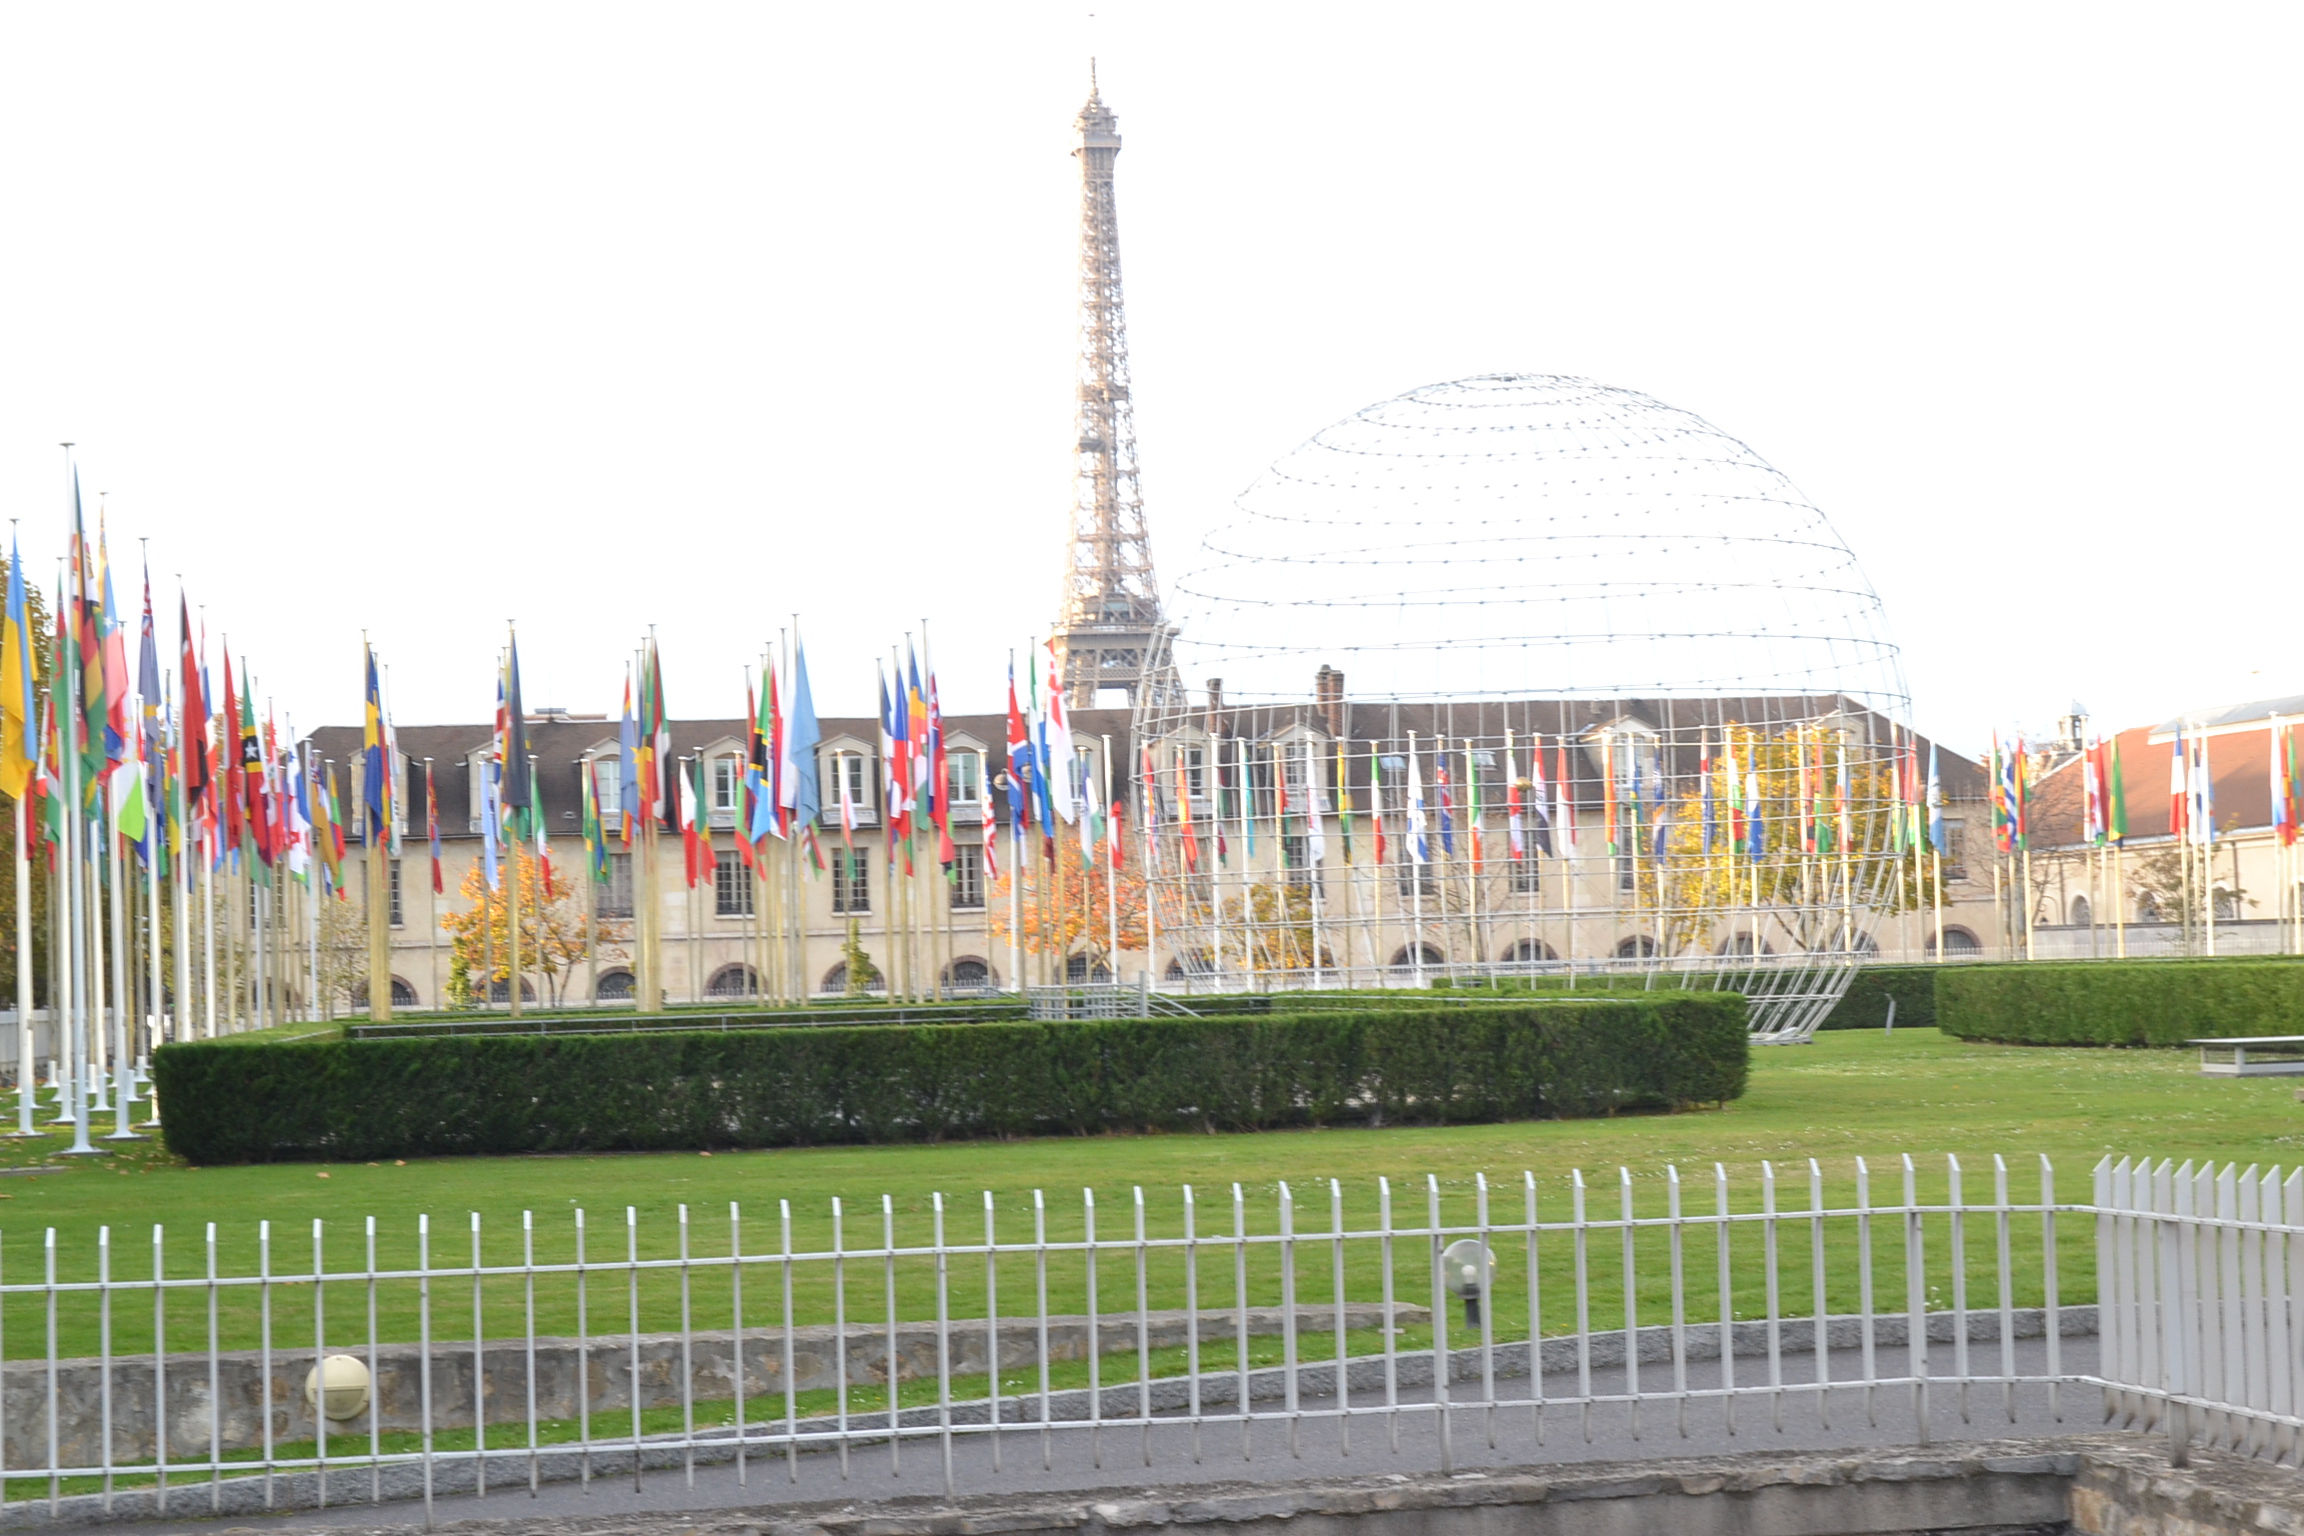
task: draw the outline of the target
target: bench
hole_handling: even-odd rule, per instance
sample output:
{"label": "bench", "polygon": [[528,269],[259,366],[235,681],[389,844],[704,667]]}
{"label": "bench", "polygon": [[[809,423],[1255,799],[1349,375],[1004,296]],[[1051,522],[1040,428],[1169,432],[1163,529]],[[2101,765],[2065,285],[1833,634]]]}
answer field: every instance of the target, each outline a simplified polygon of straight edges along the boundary
{"label": "bench", "polygon": [[[2196,1038],[2186,1041],[2201,1050],[2201,1074],[2206,1075],[2244,1077],[2260,1076],[2304,1075],[2304,1035],[2273,1037]],[[2211,1060],[2211,1053],[2228,1053],[2229,1060]]]}

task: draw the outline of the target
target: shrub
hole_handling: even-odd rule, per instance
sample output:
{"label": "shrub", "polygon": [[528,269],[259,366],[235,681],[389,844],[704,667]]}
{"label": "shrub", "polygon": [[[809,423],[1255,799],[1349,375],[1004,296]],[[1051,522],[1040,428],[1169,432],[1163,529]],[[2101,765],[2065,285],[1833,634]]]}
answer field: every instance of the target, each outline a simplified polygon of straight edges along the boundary
{"label": "shrub", "polygon": [[1897,1027],[1933,1027],[1937,1021],[1935,981],[1938,974],[1949,967],[1934,965],[1866,965],[1857,970],[1846,992],[1818,1027],[1822,1029],[1883,1028],[1887,1022],[1887,1004],[1892,997],[1896,1006],[1894,1021]]}
{"label": "shrub", "polygon": [[588,1150],[650,1150],[902,1141],[1124,1130],[1252,1130],[1357,1119],[1366,1123],[1452,1123],[1682,1106],[1739,1097],[1749,1068],[1744,999],[1733,993],[1654,993],[1635,999],[1182,1018],[590,1035],[485,1035],[237,1046],[203,1042],[163,1046],[153,1060],[170,1149],[197,1163]]}
{"label": "shrub", "polygon": [[1937,980],[1937,1022],[1945,1032],[1966,1038],[2025,1043],[2140,1046],[2180,1044],[2189,1037],[2304,1034],[2304,968],[2291,960],[2220,959],[2095,961],[1945,967]]}

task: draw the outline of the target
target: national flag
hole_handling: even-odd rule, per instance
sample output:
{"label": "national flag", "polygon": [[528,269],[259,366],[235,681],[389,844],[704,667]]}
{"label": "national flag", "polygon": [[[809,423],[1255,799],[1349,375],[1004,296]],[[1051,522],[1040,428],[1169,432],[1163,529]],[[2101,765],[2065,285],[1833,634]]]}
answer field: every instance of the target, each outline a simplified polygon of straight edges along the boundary
{"label": "national flag", "polygon": [[1308,867],[1317,869],[1324,864],[1326,853],[1326,837],[1324,811],[1320,789],[1314,767],[1314,746],[1308,739],[1304,744],[1305,764],[1305,804],[1303,809]]}
{"label": "national flag", "polygon": [[1422,778],[1416,750],[1415,736],[1410,734],[1406,786],[1407,807],[1406,824],[1411,860],[1419,866],[1429,861],[1429,847],[1426,835],[1426,812]]}
{"label": "national flag", "polygon": [[1845,853],[1854,851],[1851,785],[1847,742],[1843,739],[1836,744],[1834,797],[1838,836],[1838,848]]}
{"label": "national flag", "polygon": [[2193,753],[2190,774],[2192,798],[2189,814],[2196,844],[2203,847],[2213,846],[2216,835],[2214,817],[2212,772],[2207,734],[2203,731],[2193,737]]}
{"label": "national flag", "polygon": [[[821,811],[817,750],[820,738],[802,642],[796,636],[791,671],[793,695],[790,718],[785,725],[778,800],[788,830],[795,826],[812,827]],[[811,834],[808,840],[810,856],[821,866],[821,854]]]}
{"label": "national flag", "polygon": [[1602,750],[1602,774],[1603,838],[1606,854],[1612,858],[1620,855],[1620,848],[1617,774],[1614,759],[1614,740],[1612,735],[1603,735],[1601,742]]}
{"label": "national flag", "polygon": [[1532,736],[1530,750],[1530,775],[1527,798],[1536,820],[1535,847],[1540,854],[1551,855],[1558,851],[1553,818],[1553,810],[1548,794],[1541,734]]}
{"label": "national flag", "polygon": [[1765,856],[1767,845],[1765,819],[1761,796],[1761,781],[1756,767],[1747,770],[1745,787],[1746,853],[1749,858],[1757,860]]}
{"label": "national flag", "polygon": [[987,881],[996,880],[1002,875],[998,861],[995,812],[987,752],[978,748],[977,755],[978,812],[981,837],[982,858]]}
{"label": "national flag", "polygon": [[1354,816],[1349,779],[1349,740],[1338,742],[1334,759],[1335,771],[1335,791],[1344,860],[1348,867],[1354,862]]}
{"label": "national flag", "polygon": [[282,761],[282,769],[294,782],[282,797],[287,817],[288,866],[291,877],[302,883],[309,883],[312,828],[310,777],[301,754],[292,750]]}
{"label": "national flag", "polygon": [[[1042,715],[1044,769],[1057,765],[1069,765],[1076,755],[1052,637],[1044,643],[1050,666],[1049,684],[1045,709]],[[1072,794],[1071,775],[1068,767],[1059,767],[1050,773],[1047,788],[1056,817],[1069,825],[1080,809]]]}
{"label": "national flag", "polygon": [[1479,765],[1468,742],[1464,751],[1467,796],[1467,822],[1472,870],[1476,876],[1481,872],[1483,856],[1482,831],[1482,805],[1480,791]]}
{"label": "national flag", "polygon": [[1712,738],[1707,730],[1701,740],[1698,767],[1700,810],[1700,851],[1708,859],[1714,850],[1717,828],[1717,809],[1714,785],[1714,764],[1712,754]]}
{"label": "national flag", "polygon": [[20,551],[12,531],[7,581],[5,616],[0,622],[0,791],[18,801],[24,800],[39,760],[38,713],[35,684],[35,644]]}
{"label": "national flag", "polygon": [[580,764],[580,831],[584,842],[588,874],[595,884],[606,883],[610,873],[610,856],[606,847],[605,832],[599,813],[596,786],[599,763],[596,758]]}
{"label": "national flag", "polygon": [[492,756],[484,759],[481,766],[482,800],[480,811],[483,845],[483,871],[487,890],[494,891],[501,890],[500,851],[501,828],[500,777],[501,766]]}
{"label": "national flag", "polygon": [[[364,646],[365,686],[363,740],[363,774],[364,838],[370,847],[375,847],[387,825],[389,776],[386,760],[380,676],[374,649]],[[231,708],[231,663],[228,651],[226,657],[226,709]],[[237,787],[237,769],[227,766],[227,793]]]}
{"label": "national flag", "polygon": [[[425,766],[426,827],[432,889],[435,894],[444,894],[444,878],[437,802],[432,763],[427,759]],[[590,803],[587,798],[587,816],[591,815]],[[589,795],[589,779],[587,779],[587,795]]]}
{"label": "national flag", "polygon": [[2128,835],[2123,774],[2118,736],[2111,741],[2108,778],[2109,788],[2109,833],[2114,843],[2123,843]]}
{"label": "national flag", "polygon": [[100,575],[104,703],[103,718],[106,762],[113,765],[122,760],[128,748],[128,720],[131,686],[125,647],[124,626],[117,607],[108,557],[108,537],[100,511],[97,559]]}
{"label": "national flag", "polygon": [[497,745],[504,764],[502,797],[516,830],[541,817],[536,814],[528,738],[525,731],[524,708],[515,632],[509,636],[500,680],[501,724]]}
{"label": "national flag", "polygon": [[1384,830],[1383,779],[1382,756],[1371,742],[1370,761],[1370,811],[1375,866],[1380,870],[1384,864],[1387,844]]}
{"label": "national flag", "polygon": [[879,755],[883,778],[878,791],[885,811],[887,850],[893,863],[896,840],[909,835],[909,813],[906,776],[909,772],[908,717],[900,696],[902,683],[899,678],[899,696],[892,699],[886,677],[876,666],[879,695]]}
{"label": "national flag", "polygon": [[133,843],[141,843],[146,835],[147,823],[144,764],[141,760],[141,708],[129,708],[130,701],[123,700],[123,720],[125,731],[118,757],[108,771],[110,811],[114,827],[122,837]]}
{"label": "national flag", "polygon": [[704,876],[708,855],[704,841],[708,836],[702,824],[703,808],[700,758],[693,758],[678,772],[679,802],[677,812],[683,844],[688,888],[694,890]]}
{"label": "national flag", "polygon": [[1580,844],[1569,776],[1568,750],[1564,740],[1555,749],[1552,789],[1554,809],[1553,824],[1554,851],[1559,857],[1575,858]]}
{"label": "national flag", "polygon": [[203,669],[197,662],[187,600],[180,592],[180,641],[181,703],[178,742],[181,773],[187,807],[197,811],[210,797],[211,782],[206,747],[209,735],[209,712]]}
{"label": "national flag", "polygon": [[1512,733],[1507,731],[1505,774],[1507,786],[1507,817],[1508,845],[1512,859],[1518,861],[1527,857],[1524,833],[1524,807],[1522,785],[1518,772],[1516,748]]}
{"label": "national flag", "polygon": [[1948,830],[1944,815],[1944,804],[1939,771],[1938,748],[1932,741],[1930,753],[1926,790],[1929,843],[1938,855],[1948,852]]}
{"label": "national flag", "polygon": [[2188,777],[2188,760],[2183,730],[2180,726],[2171,745],[2169,790],[2170,796],[2169,829],[2171,837],[2182,838],[2188,834],[2188,816],[2191,799]]}
{"label": "national flag", "polygon": [[624,846],[629,850],[644,815],[640,775],[641,753],[638,718],[634,705],[632,672],[627,667],[619,720],[617,767],[618,771],[620,836]]}
{"label": "national flag", "polygon": [[1444,737],[1436,737],[1434,751],[1434,781],[1437,794],[1441,844],[1444,855],[1453,856],[1453,799],[1451,778],[1447,764]]}

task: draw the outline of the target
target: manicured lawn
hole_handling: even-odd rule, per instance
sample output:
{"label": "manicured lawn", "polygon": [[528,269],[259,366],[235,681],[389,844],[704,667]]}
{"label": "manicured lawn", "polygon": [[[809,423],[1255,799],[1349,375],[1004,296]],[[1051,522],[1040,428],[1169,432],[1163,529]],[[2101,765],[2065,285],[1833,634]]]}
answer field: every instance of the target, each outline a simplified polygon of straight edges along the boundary
{"label": "manicured lawn", "polygon": [[[1249,1232],[1275,1232],[1283,1180],[1297,1199],[1299,1300],[1327,1298],[1332,1178],[1351,1228],[1374,1222],[1380,1177],[1390,1177],[1396,1221],[1421,1222],[1434,1176],[1448,1222],[1474,1221],[1477,1176],[1486,1175],[1499,1218],[1524,1208],[1523,1170],[1533,1172],[1544,1220],[1568,1216],[1571,1169],[1584,1169],[1593,1216],[1615,1213],[1626,1167],[1640,1215],[1664,1213],[1667,1166],[1678,1165],[1688,1212],[1713,1209],[1713,1163],[1726,1166],[1736,1210],[1758,1209],[1761,1162],[1775,1163],[1781,1209],[1805,1209],[1814,1158],[1833,1206],[1853,1201],[1856,1158],[1870,1160],[1875,1200],[1898,1198],[1903,1153],[1915,1157],[1923,1196],[1943,1198],[1946,1152],[1961,1157],[1969,1201],[1991,1201],[1993,1154],[2008,1159],[2013,1199],[2037,1199],[2041,1153],[2052,1158],[2062,1198],[2086,1199],[2091,1165],[2105,1152],[2265,1164],[2304,1161],[2304,1112],[2286,1079],[2202,1079],[2191,1053],[1988,1046],[1907,1030],[1826,1033],[1812,1046],[1760,1051],[1749,1096],[1719,1112],[1461,1127],[1094,1138],[733,1153],[427,1160],[408,1164],[186,1168],[149,1143],[55,1172],[0,1178],[0,1279],[19,1284],[38,1278],[49,1227],[62,1279],[95,1278],[99,1230],[109,1226],[115,1280],[153,1274],[153,1224],[165,1223],[168,1274],[203,1274],[210,1221],[221,1274],[256,1272],[259,1222],[270,1220],[272,1273],[310,1272],[317,1219],[332,1272],[365,1265],[367,1216],[385,1268],[415,1260],[419,1217],[429,1213],[432,1263],[470,1262],[476,1211],[486,1263],[517,1262],[529,1211],[539,1260],[572,1258],[576,1210],[584,1210],[591,1258],[622,1258],[631,1208],[643,1257],[679,1253],[678,1207],[689,1207],[693,1255],[726,1254],[737,1201],[747,1253],[779,1250],[779,1202],[789,1202],[796,1248],[829,1247],[833,1198],[843,1201],[846,1245],[876,1246],[889,1220],[902,1246],[931,1239],[931,1192],[943,1191],[952,1241],[981,1240],[990,1189],[1003,1242],[1031,1237],[1033,1190],[1044,1190],[1050,1240],[1077,1239],[1092,1186],[1100,1237],[1128,1236],[1140,1185],[1151,1235],[1182,1231],[1180,1185],[1195,1186],[1200,1234],[1231,1231],[1235,1181]],[[1620,1242],[1612,1232],[1591,1240],[1595,1327],[1622,1322]],[[1546,1237],[1540,1256],[1546,1330],[1569,1326],[1570,1241]],[[1666,1317],[1667,1232],[1647,1229],[1636,1263],[1643,1319]],[[1498,1336],[1526,1330],[1525,1254],[1499,1243]],[[324,1301],[332,1346],[365,1338],[366,1285],[330,1281]],[[878,1259],[847,1264],[847,1316],[869,1322],[886,1316],[885,1270]],[[1826,1241],[1828,1305],[1846,1311],[1855,1299],[1853,1223],[1839,1223]],[[2091,1233],[2069,1217],[2059,1227],[2065,1298],[2092,1296]],[[45,1353],[45,1318],[29,1296],[0,1307],[8,1358]],[[274,1328],[284,1347],[314,1338],[314,1293],[307,1285],[274,1290]],[[472,1336],[470,1280],[432,1283],[433,1337]],[[726,1268],[696,1271],[687,1300],[696,1326],[727,1326],[730,1281]],[[254,1289],[225,1289],[217,1305],[225,1345],[253,1345],[261,1318]],[[1788,1220],[1782,1228],[1787,1313],[1807,1308],[1808,1227]],[[62,1307],[57,1346],[63,1354],[95,1353],[99,1320],[92,1292]],[[174,1292],[167,1323],[171,1350],[206,1342],[206,1291]],[[899,1314],[934,1316],[933,1259],[895,1263]],[[114,1349],[150,1348],[151,1294],[114,1295]],[[592,1332],[629,1326],[622,1277],[594,1276],[584,1303]],[[519,1280],[487,1282],[483,1331],[518,1334],[527,1302]],[[413,1281],[376,1287],[381,1334],[414,1338],[417,1301]],[[1873,1275],[1885,1308],[1902,1298],[1900,1229],[1879,1223]],[[1759,1228],[1743,1226],[1736,1237],[1734,1309],[1757,1311]],[[680,1275],[667,1270],[641,1287],[644,1327],[678,1326]],[[1988,1305],[1995,1254],[1989,1218],[1967,1224],[1972,1301]],[[574,1281],[551,1276],[536,1285],[541,1330],[574,1330]],[[801,1322],[831,1319],[829,1264],[799,1269],[794,1311]],[[779,1270],[756,1264],[745,1272],[746,1322],[778,1321]],[[1051,1309],[1085,1310],[1085,1280],[1077,1253],[1049,1260]],[[951,1262],[951,1315],[983,1316],[981,1257]],[[2037,1301],[2037,1219],[2012,1223],[2020,1302]],[[1127,1254],[1101,1258],[1099,1306],[1131,1306],[1137,1278]],[[1182,1304],[1182,1258],[1167,1249],[1146,1265],[1152,1305]],[[1373,1243],[1349,1247],[1346,1283],[1353,1299],[1375,1299],[1382,1275]],[[1028,1257],[1003,1261],[998,1278],[1004,1314],[1027,1307],[1036,1280]],[[1694,1317],[1712,1291],[1713,1233],[1687,1235]],[[1402,1300],[1426,1301],[1425,1247],[1407,1239],[1394,1257]],[[1233,1284],[1228,1257],[1201,1262],[1200,1304],[1228,1305]],[[47,1164],[64,1140],[0,1143],[0,1168]],[[1249,1274],[1251,1300],[1279,1299],[1277,1250],[1261,1248]],[[1937,1221],[1930,1242],[1938,1264],[1948,1223]]]}

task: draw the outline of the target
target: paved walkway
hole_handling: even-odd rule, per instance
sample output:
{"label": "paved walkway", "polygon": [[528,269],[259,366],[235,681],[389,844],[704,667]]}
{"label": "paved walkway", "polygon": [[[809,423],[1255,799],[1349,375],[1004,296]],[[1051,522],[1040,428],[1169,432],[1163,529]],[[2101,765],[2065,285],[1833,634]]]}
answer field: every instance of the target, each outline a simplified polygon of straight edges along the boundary
{"label": "paved walkway", "polygon": [[[1921,1440],[1913,1388],[1832,1388],[1820,1409],[1809,1356],[1784,1360],[1784,1394],[1740,1399],[1730,1416],[1722,1399],[1603,1405],[1589,1409],[1453,1409],[1442,1419],[1429,1409],[1340,1420],[1332,1397],[1305,1400],[1301,1420],[1199,1426],[1170,1413],[1120,1428],[1073,1425],[976,1430],[950,1436],[951,1489],[958,1494],[1179,1486],[1241,1479],[1376,1475],[1771,1450],[1814,1450],[1909,1445]],[[591,1481],[545,1482],[532,1496],[521,1473],[507,1485],[434,1498],[434,1521],[597,1517],[712,1510],[769,1509],[782,1504],[945,1495],[945,1446],[933,1436],[797,1456],[753,1452],[742,1476],[732,1463],[643,1471],[636,1485],[629,1456],[600,1455]],[[2100,1429],[2100,1394],[2085,1388],[1958,1386],[1942,1379],[1954,1364],[1948,1347],[1932,1348],[1927,1438],[1942,1441],[2065,1435]],[[272,1516],[227,1515],[221,1526],[254,1531],[396,1531],[423,1527],[422,1500],[402,1500]],[[2095,1338],[2062,1339],[2062,1369],[2085,1374],[2096,1367]],[[136,1524],[139,1532],[217,1533],[221,1523],[212,1517]],[[2044,1341],[2026,1338],[2014,1346],[2019,1373],[2045,1373]],[[1834,1350],[1828,1363],[1833,1380],[1856,1376],[1863,1365],[1858,1350]],[[1740,1356],[1735,1362],[1738,1385],[1768,1381],[1766,1360]],[[1717,1386],[1718,1361],[1690,1363],[1689,1389]],[[331,1478],[346,1496],[366,1499],[367,1473],[346,1471]],[[1596,1394],[1623,1390],[1621,1367],[1593,1371]],[[1642,1389],[1670,1389],[1670,1367],[1641,1367]],[[1973,1368],[1998,1369],[1998,1344],[1974,1346]],[[1547,1393],[1574,1392],[1575,1379],[1555,1372],[1544,1378]],[[180,1509],[204,1508],[201,1490],[179,1487]],[[1881,1351],[1882,1372],[1904,1369],[1903,1349]],[[1430,1404],[1429,1388],[1402,1389],[1402,1405]],[[1354,1390],[1353,1406],[1382,1408],[1383,1394]],[[1517,1395],[1522,1382],[1506,1379],[1498,1391]]]}

